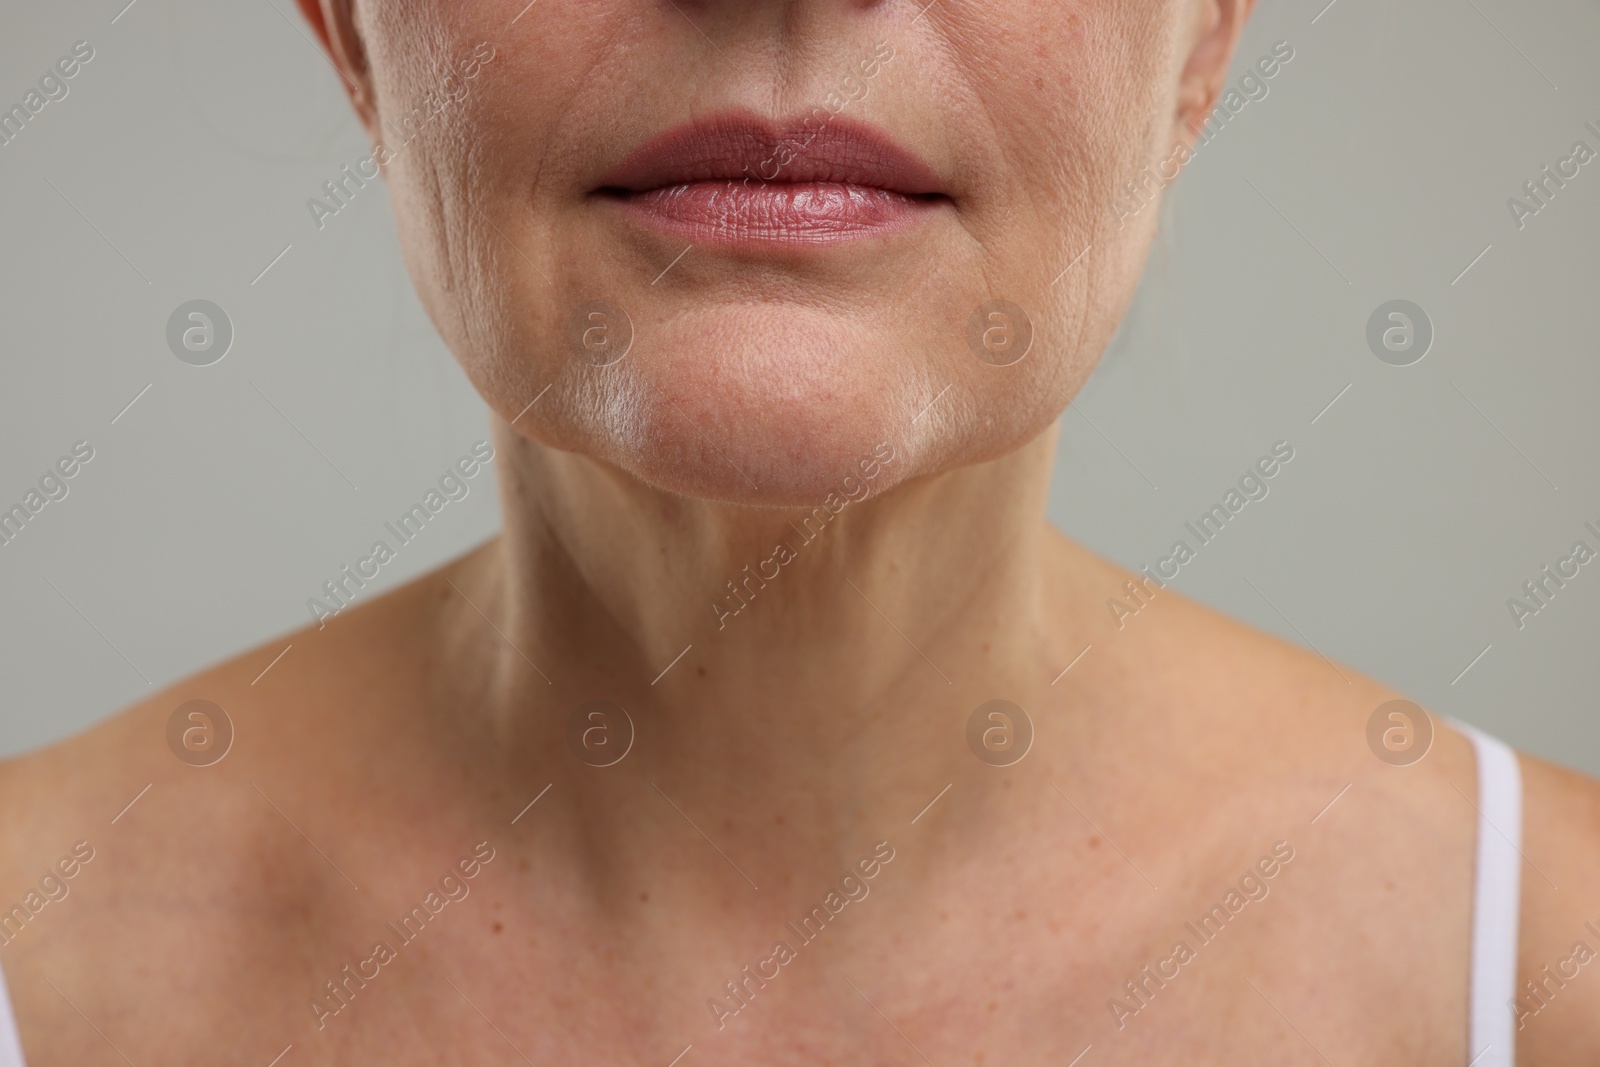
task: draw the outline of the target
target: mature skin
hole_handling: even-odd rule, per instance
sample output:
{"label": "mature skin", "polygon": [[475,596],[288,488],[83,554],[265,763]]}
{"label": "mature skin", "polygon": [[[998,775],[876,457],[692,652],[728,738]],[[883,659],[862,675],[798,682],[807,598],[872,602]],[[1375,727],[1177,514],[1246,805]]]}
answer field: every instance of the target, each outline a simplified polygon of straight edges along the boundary
{"label": "mature skin", "polygon": [[[1475,784],[1471,746],[1444,726],[1426,759],[1401,769],[1375,761],[1364,740],[1368,715],[1395,692],[1164,591],[1120,631],[1103,608],[1130,575],[1054,534],[1042,518],[1058,415],[1093,367],[1132,295],[1156,219],[1148,210],[1119,228],[1105,206],[1116,186],[1191,134],[1222,88],[1249,0],[922,3],[586,0],[385,3],[301,0],[374,139],[480,41],[496,49],[467,94],[384,167],[409,266],[426,308],[492,409],[504,535],[440,571],[292,637],[293,651],[253,686],[284,641],[246,653],[49,750],[0,765],[0,900],[13,901],[78,839],[96,856],[1,954],[31,1064],[204,1063],[300,1063],[641,1063],[776,1063],[1066,1063],[1092,1043],[1084,1063],[1465,1064]],[[589,194],[636,143],[695,114],[735,106],[781,117],[820,99],[877,39],[897,51],[858,111],[922,154],[947,182],[948,204],[913,231],[842,248],[735,255],[682,246],[622,222]],[[1600,909],[1600,788],[1526,757],[1522,976],[1565,958]],[[1268,888],[1121,1028],[1108,1005],[1280,841],[1294,851]],[[869,486],[732,619],[708,606],[883,441],[895,449]],[[1593,1063],[1600,1054],[1600,979],[1583,970],[1519,1033],[1519,1064]],[[963,333],[972,308],[1000,296],[1032,311],[1037,351],[1007,369],[975,361]],[[627,360],[602,369],[572,359],[564,341],[571,312],[598,294],[626,308],[639,338]],[[564,737],[573,708],[599,696],[627,707],[638,734],[625,760],[600,770],[575,759]],[[1002,769],[975,760],[964,739],[970,711],[999,696],[1027,708],[1038,732],[1026,759]],[[221,704],[238,731],[228,757],[205,769],[180,764],[165,747],[168,716],[189,698]],[[803,945],[782,924],[801,918],[882,840],[895,856],[814,943]],[[484,840],[494,856],[410,945],[386,929]],[[706,1004],[782,938],[798,955],[720,1027]],[[381,937],[399,950],[334,1016],[309,1004]]]}

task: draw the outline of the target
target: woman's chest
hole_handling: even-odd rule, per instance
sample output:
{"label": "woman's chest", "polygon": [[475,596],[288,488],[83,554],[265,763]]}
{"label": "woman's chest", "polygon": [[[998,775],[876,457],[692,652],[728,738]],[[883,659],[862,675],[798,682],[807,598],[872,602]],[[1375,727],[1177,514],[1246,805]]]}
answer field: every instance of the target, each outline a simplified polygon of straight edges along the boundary
{"label": "woman's chest", "polygon": [[288,967],[274,950],[199,969],[170,960],[138,981],[121,965],[128,1011],[64,1020],[78,1036],[71,1054],[30,1060],[34,1067],[80,1061],[94,1047],[108,1053],[113,1036],[135,1062],[214,1063],[224,1047],[242,1063],[361,1064],[540,1064],[572,1061],[677,1065],[854,1063],[958,1065],[1045,1062],[1069,1065],[1223,1062],[1290,1064],[1466,1064],[1464,960],[1424,961],[1420,943],[1334,914],[1321,926],[1270,913],[1265,899],[1227,915],[1205,908],[1177,908],[1168,921],[1129,925],[1114,915],[1067,925],[1006,899],[998,910],[976,901],[971,921],[950,920],[911,938],[892,917],[876,924],[864,911],[809,939],[805,928],[787,927],[739,952],[716,929],[686,929],[671,953],[592,930],[539,930],[520,920],[490,919],[482,937],[375,936],[371,945],[307,946]]}

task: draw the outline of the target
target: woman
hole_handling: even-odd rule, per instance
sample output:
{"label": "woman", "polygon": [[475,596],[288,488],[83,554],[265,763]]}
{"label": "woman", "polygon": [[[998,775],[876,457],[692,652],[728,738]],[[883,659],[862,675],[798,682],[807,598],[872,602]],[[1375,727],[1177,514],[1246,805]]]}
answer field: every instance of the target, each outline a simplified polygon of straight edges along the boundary
{"label": "woman", "polygon": [[4,765],[0,866],[12,911],[0,956],[28,1064],[166,1063],[1048,1063],[1563,1064],[1600,1058],[1600,977],[1585,975],[1600,924],[1600,793],[1591,781],[1462,732],[1353,672],[1228,620],[1066,541],[1042,517],[1058,417],[1087,377],[1131,300],[1157,214],[1109,207],[1151,161],[1182,158],[1221,95],[1250,0],[641,2],[299,0],[367,129],[391,196],[406,258],[425,307],[492,411],[492,442],[462,457],[461,479],[492,467],[502,492],[502,536],[383,598],[359,597],[377,548],[310,605],[317,624],[190,679],[63,744]]}

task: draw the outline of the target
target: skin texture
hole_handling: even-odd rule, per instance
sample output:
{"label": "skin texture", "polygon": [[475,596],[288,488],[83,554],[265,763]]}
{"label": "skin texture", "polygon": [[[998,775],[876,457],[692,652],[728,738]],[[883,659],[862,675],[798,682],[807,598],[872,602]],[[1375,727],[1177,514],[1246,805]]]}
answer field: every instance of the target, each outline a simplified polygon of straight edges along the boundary
{"label": "skin texture", "polygon": [[[0,891],[17,900],[79,839],[96,853],[1,955],[31,1065],[122,1063],[297,1063],[641,1063],[732,1064],[1072,1062],[1095,1063],[1464,1064],[1476,769],[1468,742],[1442,725],[1428,756],[1406,768],[1376,761],[1365,743],[1371,710],[1400,694],[1163,590],[1120,629],[1104,607],[1131,576],[1053,532],[1043,518],[1058,415],[1093,367],[1132,296],[1158,213],[1144,210],[1119,229],[1107,203],[1119,184],[1188,139],[1222,87],[1248,4],[1237,0],[935,4],[606,0],[300,2],[375,140],[482,41],[496,49],[463,96],[383,165],[408,266],[426,308],[489,406],[506,530],[491,543],[410,585],[196,676],[51,749],[0,765]],[[919,152],[945,180],[948,203],[913,231],[841,247],[739,254],[693,248],[622,222],[590,194],[637,143],[695,115],[736,106],[784,117],[823,97],[879,39],[897,51],[855,113]],[[1568,955],[1600,913],[1600,793],[1593,782],[1527,757],[1520,969],[1527,978]],[[1600,980],[1585,966],[1519,1034],[1519,1064],[1584,1063],[1600,1057]],[[1129,1018],[1107,1007],[1273,849],[1290,856],[1221,934]],[[1036,349],[1010,368],[979,363],[964,342],[971,310],[999,297],[1029,310]],[[998,697],[1027,708],[1037,732],[1027,757],[1004,769],[979,762],[965,744],[971,710]],[[626,707],[637,732],[625,760],[602,769],[578,761],[566,741],[573,709],[599,697]],[[193,698],[222,705],[236,728],[233,749],[208,768],[178,762],[165,741],[172,709]],[[597,297],[624,307],[638,334],[627,359],[601,369],[572,358],[567,321]],[[813,943],[788,930],[882,842],[893,853]],[[493,854],[408,944],[388,929],[465,858]],[[778,572],[725,599],[832,491],[851,496]],[[311,1004],[382,939],[398,951],[333,1014]],[[735,1006],[725,989],[783,938],[797,956]]]}

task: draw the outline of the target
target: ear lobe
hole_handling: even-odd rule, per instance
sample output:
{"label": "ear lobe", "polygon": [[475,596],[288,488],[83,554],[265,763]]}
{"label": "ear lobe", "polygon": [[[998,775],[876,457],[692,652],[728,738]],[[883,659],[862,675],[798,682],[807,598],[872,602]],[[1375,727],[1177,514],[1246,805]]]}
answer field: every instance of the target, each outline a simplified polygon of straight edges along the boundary
{"label": "ear lobe", "polygon": [[328,44],[328,35],[319,0],[296,0],[297,5],[303,15],[326,49]]}
{"label": "ear lobe", "polygon": [[1225,87],[1228,70],[1244,25],[1257,0],[1200,0],[1191,35],[1190,50],[1180,78],[1175,115],[1176,137],[1185,145],[1192,148],[1207,117],[1214,108]]}
{"label": "ear lobe", "polygon": [[370,129],[377,123],[369,71],[364,46],[355,20],[353,0],[296,0],[296,4],[310,26],[329,61],[341,78],[360,119]]}

